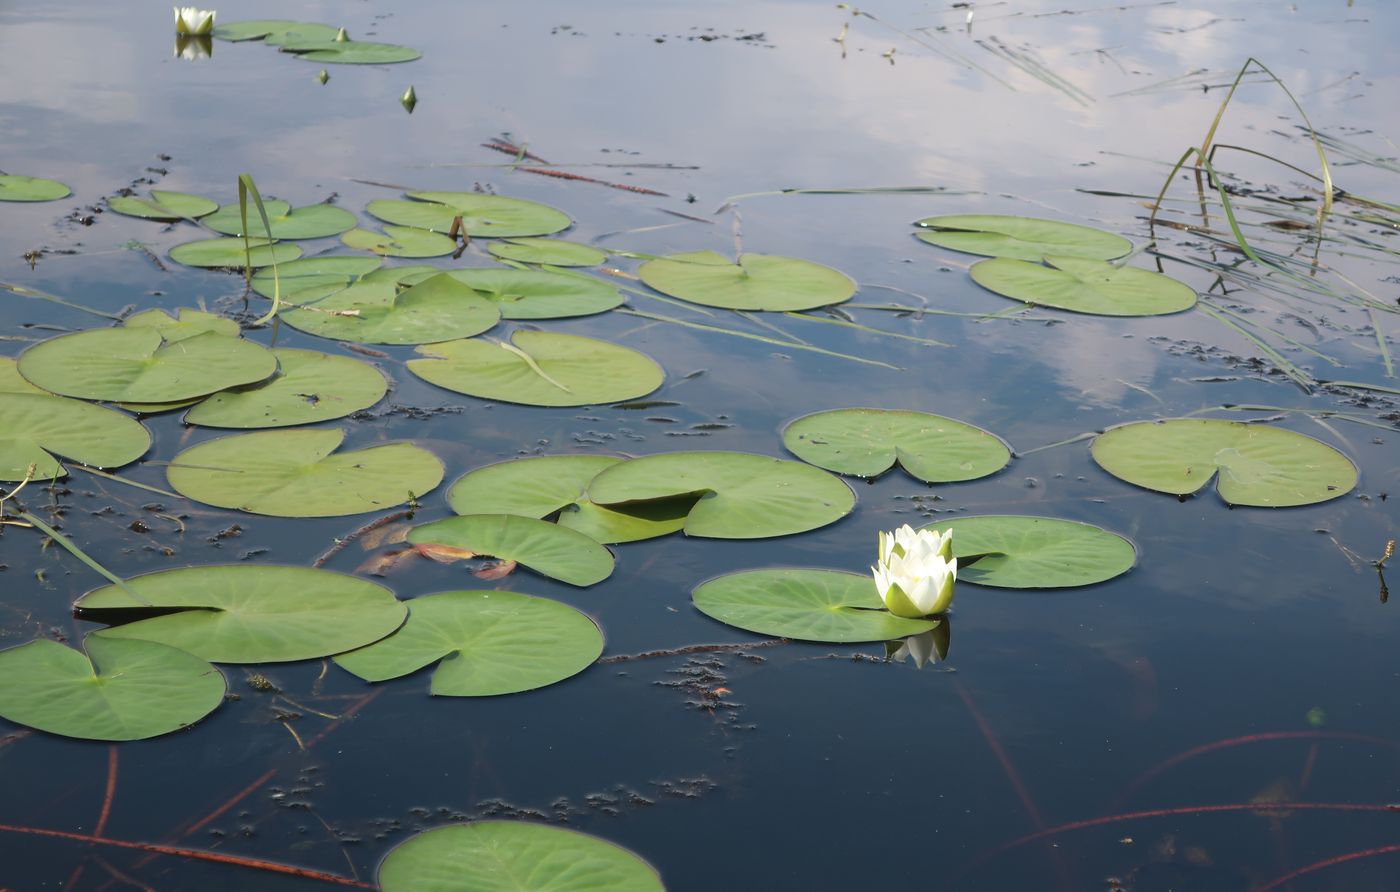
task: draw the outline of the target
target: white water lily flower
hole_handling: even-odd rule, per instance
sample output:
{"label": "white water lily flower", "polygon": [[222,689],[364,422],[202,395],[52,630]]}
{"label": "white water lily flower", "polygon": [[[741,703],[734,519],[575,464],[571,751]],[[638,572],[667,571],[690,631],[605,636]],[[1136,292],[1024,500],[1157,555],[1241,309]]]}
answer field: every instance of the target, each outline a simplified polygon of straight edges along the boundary
{"label": "white water lily flower", "polygon": [[930,631],[905,638],[891,657],[897,661],[902,661],[906,658],[912,658],[916,669],[922,669],[926,665],[937,663],[934,634]]}
{"label": "white water lily flower", "polygon": [[898,617],[915,618],[945,611],[952,602],[957,570],[956,558],[951,557],[951,530],[940,534],[930,530],[915,531],[906,525],[892,533],[880,532],[880,561],[872,569],[877,589],[887,609]]}
{"label": "white water lily flower", "polygon": [[177,34],[200,35],[208,35],[213,31],[216,12],[212,10],[203,10],[193,7],[173,7],[175,18],[175,29]]}

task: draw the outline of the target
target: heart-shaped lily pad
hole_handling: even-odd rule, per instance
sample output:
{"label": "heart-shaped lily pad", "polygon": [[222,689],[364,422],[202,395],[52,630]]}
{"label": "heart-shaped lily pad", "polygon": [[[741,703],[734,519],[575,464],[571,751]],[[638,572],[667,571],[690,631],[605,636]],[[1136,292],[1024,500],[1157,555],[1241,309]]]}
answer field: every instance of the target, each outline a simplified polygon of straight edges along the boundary
{"label": "heart-shaped lily pad", "polygon": [[217,25],[212,32],[213,37],[231,42],[265,39],[269,44],[276,45],[291,35],[312,39],[334,39],[339,29],[335,27],[319,23],[288,20],[250,20]]}
{"label": "heart-shaped lily pad", "polygon": [[[303,567],[239,564],[198,566],[150,573],[126,580],[127,590],[112,584],[85,594],[75,605],[84,618],[99,621],[118,620],[123,622],[95,633],[94,637],[109,640],[137,639],[164,643],[213,662],[236,663],[283,662],[323,657],[367,645],[393,632],[405,620],[406,606],[385,587],[343,573]],[[148,603],[135,603],[131,591]]]}
{"label": "heart-shaped lily pad", "polygon": [[448,274],[439,273],[401,291],[393,282],[358,283],[311,304],[284,312],[280,317],[289,325],[318,336],[363,343],[416,344],[470,337],[490,329],[500,320],[500,314],[495,304]]}
{"label": "heart-shaped lily pad", "polygon": [[366,681],[377,682],[407,675],[441,660],[432,677],[430,692],[438,696],[493,696],[536,689],[561,681],[582,671],[596,660],[603,650],[603,634],[590,618],[572,607],[553,600],[507,591],[456,591],[417,597],[408,602],[409,616],[404,625],[392,635],[369,646],[335,657],[336,664]]}
{"label": "heart-shaped lily pad", "polygon": [[91,330],[60,336],[32,346],[19,357],[18,371],[31,382],[51,392],[79,398],[120,402],[160,403],[177,401],[264,380],[276,371],[277,361],[272,352],[254,343],[211,331],[167,344],[158,329],[137,327]]}
{"label": "heart-shaped lily pad", "polygon": [[357,228],[341,234],[341,241],[348,247],[370,251],[378,255],[415,258],[434,257],[450,254],[456,249],[457,243],[453,238],[425,229],[405,226],[385,225],[383,233]]}
{"label": "heart-shaped lily pad", "polygon": [[34,385],[22,377],[18,372],[16,360],[8,357],[0,357],[0,393],[25,393],[47,395],[52,395],[47,391]]}
{"label": "heart-shaped lily pad", "polygon": [[183,650],[148,641],[129,641],[89,636],[84,642],[88,655],[53,641],[41,639],[0,652],[0,715],[11,721],[54,734],[83,739],[121,741],[144,739],[166,734],[194,724],[221,704],[226,690],[224,675],[206,661]]}
{"label": "heart-shaped lily pad", "polygon": [[380,865],[378,879],[381,892],[589,892],[665,892],[657,871],[634,853],[600,839],[571,830],[520,821],[474,821],[469,824],[442,827],[413,836],[392,850]]}
{"label": "heart-shaped lily pad", "polygon": [[[304,303],[324,296],[349,285],[378,269],[382,263],[382,258],[343,255],[304,258],[278,265],[276,279],[284,299],[294,303]],[[270,298],[274,293],[274,276],[272,268],[265,268],[255,273],[252,279],[252,287],[257,293]],[[312,289],[320,289],[324,292],[310,296]]]}
{"label": "heart-shaped lily pad", "polygon": [[450,271],[450,275],[478,291],[497,304],[503,318],[514,320],[567,318],[595,314],[621,306],[623,299],[618,289],[604,282],[585,276],[526,270],[492,269],[464,269]]}
{"label": "heart-shaped lily pad", "polygon": [[674,255],[642,264],[637,273],[644,283],[662,293],[698,304],[740,310],[798,311],[846,302],[854,293],[857,285],[848,277],[835,269],[808,261],[787,257],[752,254],[741,255],[737,263],[714,251],[702,251]]}
{"label": "heart-shaped lily pad", "polygon": [[[357,221],[353,213],[323,202],[293,209],[287,201],[268,199],[263,203],[268,219],[272,239],[314,239],[339,234],[355,227]],[[243,235],[242,213],[239,204],[223,206],[202,221],[204,225],[217,232],[235,236]],[[262,215],[253,208],[249,208],[247,217],[250,236],[267,237],[268,233],[263,224]]]}
{"label": "heart-shaped lily pad", "polygon": [[951,530],[954,556],[961,559],[980,556],[974,563],[959,565],[958,582],[1005,588],[1055,588],[1085,586],[1111,579],[1131,569],[1136,561],[1136,551],[1132,543],[1123,537],[1094,525],[1056,518],[995,515],[957,518],[928,525],[924,528],[941,532]]}
{"label": "heart-shaped lily pad", "polygon": [[343,417],[376,404],[387,393],[388,381],[374,366],[354,359],[305,350],[280,348],[273,351],[279,362],[279,371],[272,379],[260,384],[213,394],[185,415],[186,423],[212,427],[251,429],[301,425]]}
{"label": "heart-shaped lily pad", "polygon": [[781,568],[744,571],[721,576],[703,583],[691,593],[695,608],[720,622],[760,634],[811,641],[842,643],[889,640],[932,630],[940,620],[901,618],[886,611],[871,576],[832,570],[800,568]]}
{"label": "heart-shaped lily pad", "polygon": [[515,562],[543,575],[580,587],[592,585],[607,578],[613,570],[614,560],[610,551],[586,535],[551,523],[527,517],[502,514],[479,514],[449,518],[415,527],[408,536],[410,543],[436,545]]}
{"label": "heart-shaped lily pad", "polygon": [[199,444],[178,454],[166,468],[170,485],[184,496],[207,504],[273,516],[292,517],[342,516],[384,509],[413,500],[432,490],[442,481],[443,465],[431,452],[409,443],[389,443],[354,451],[337,452],[346,434],[342,429],[262,431],[230,436]]}
{"label": "heart-shaped lily pad", "polygon": [[152,190],[150,200],[133,196],[113,196],[106,199],[107,206],[116,213],[146,219],[165,221],[175,221],[185,219],[197,219],[213,213],[219,206],[217,202],[199,195],[165,190]]}
{"label": "heart-shaped lily pad", "polygon": [[211,313],[180,307],[174,317],[162,309],[153,309],[132,315],[123,321],[123,327],[152,329],[158,331],[167,344],[173,343],[210,332],[228,337],[239,337],[242,328],[234,320]]}
{"label": "heart-shaped lily pad", "polygon": [[928,243],[967,253],[1037,262],[1047,255],[1103,260],[1120,257],[1132,250],[1131,241],[1119,235],[1080,225],[1036,218],[996,215],[946,215],[921,219],[915,225],[927,230],[916,234],[918,238]]}
{"label": "heart-shaped lily pad", "polygon": [[1052,307],[1087,314],[1114,316],[1144,316],[1170,314],[1190,309],[1196,302],[1196,292],[1189,286],[1159,273],[1133,267],[1118,267],[1103,261],[1063,256],[1045,256],[1045,264],[1009,258],[995,258],[978,262],[969,269],[972,280],[998,294],[1030,304]]}
{"label": "heart-shaped lily pad", "polygon": [[611,508],[594,504],[583,494],[589,482],[599,473],[625,459],[614,456],[584,455],[530,457],[497,463],[472,471],[455,482],[447,493],[448,504],[461,515],[501,513],[544,519],[558,513],[558,523],[605,544],[636,541],[668,534],[682,529],[694,499],[665,500]]}
{"label": "heart-shaped lily pad", "polygon": [[408,47],[385,43],[348,40],[304,38],[300,35],[290,36],[279,44],[283,51],[295,53],[304,59],[320,63],[339,64],[391,64],[411,61],[421,58],[421,52]]}
{"label": "heart-shaped lily pad", "polygon": [[490,242],[487,249],[493,256],[522,263],[541,264],[564,267],[587,267],[599,265],[606,260],[607,254],[594,247],[564,240],[545,238],[514,238],[501,241]]}
{"label": "heart-shaped lily pad", "polygon": [[389,223],[448,232],[457,216],[462,217],[462,226],[470,237],[516,237],[546,235],[568,228],[573,222],[566,214],[546,205],[520,199],[469,192],[410,192],[409,197],[414,200],[374,200],[366,207],[369,214]]}
{"label": "heart-shaped lily pad", "polygon": [[876,477],[897,463],[912,476],[928,483],[965,481],[993,474],[1010,462],[1011,452],[999,438],[977,427],[942,416],[923,412],[854,408],[820,412],[797,419],[783,431],[783,444],[802,460],[834,472],[861,477]]}
{"label": "heart-shaped lily pad", "polygon": [[0,174],[0,201],[21,202],[40,202],[61,199],[71,194],[71,189],[63,183],[49,179],[19,175]]}
{"label": "heart-shaped lily pad", "polygon": [[172,259],[184,265],[205,268],[243,268],[250,264],[254,267],[263,267],[295,260],[303,254],[299,246],[281,243],[270,243],[264,238],[249,238],[247,254],[243,238],[211,238],[184,243],[171,248],[169,254]]}
{"label": "heart-shaped lily pad", "polygon": [[811,465],[745,453],[718,451],[691,451],[649,456],[620,463],[600,472],[588,485],[587,496],[595,503],[609,507],[636,508],[635,503],[693,495],[699,497],[688,514],[684,528],[687,535],[716,538],[761,538],[803,532],[833,523],[854,509],[854,493],[843,480]]}
{"label": "heart-shaped lily pad", "polygon": [[653,360],[638,351],[592,338],[558,333],[520,330],[512,334],[511,343],[482,339],[453,341],[422,346],[417,351],[427,358],[408,361],[408,370],[439,387],[486,399],[540,406],[577,406],[616,402],[645,396],[658,388],[664,381],[664,372]]}
{"label": "heart-shaped lily pad", "polygon": [[1316,439],[1284,429],[1218,419],[1182,419],[1130,423],[1109,430],[1095,438],[1091,449],[1094,460],[1112,475],[1141,487],[1182,496],[1198,492],[1216,478],[1219,495],[1229,504],[1265,507],[1289,507],[1323,502],[1344,495],[1357,485],[1358,471],[1350,459],[1334,448]]}
{"label": "heart-shaped lily pad", "polygon": [[121,413],[79,401],[51,395],[0,392],[0,481],[24,480],[29,467],[33,464],[35,479],[50,479],[65,476],[68,472],[54,456],[58,455],[99,468],[117,467],[139,459],[150,447],[150,435],[142,425]]}

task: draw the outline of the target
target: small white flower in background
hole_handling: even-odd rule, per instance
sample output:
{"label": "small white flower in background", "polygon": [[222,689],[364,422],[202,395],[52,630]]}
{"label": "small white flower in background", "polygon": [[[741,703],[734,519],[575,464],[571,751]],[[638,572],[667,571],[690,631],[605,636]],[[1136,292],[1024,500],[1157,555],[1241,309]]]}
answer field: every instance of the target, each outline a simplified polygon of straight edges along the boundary
{"label": "small white flower in background", "polygon": [[892,533],[880,532],[880,560],[872,569],[877,589],[887,609],[894,615],[909,618],[916,618],[945,611],[953,600],[957,563],[951,552],[951,530],[940,534],[928,529],[915,531],[907,524]]}
{"label": "small white flower in background", "polygon": [[175,29],[177,34],[200,35],[207,35],[212,33],[216,14],[214,10],[203,10],[193,7],[173,7],[175,18]]}

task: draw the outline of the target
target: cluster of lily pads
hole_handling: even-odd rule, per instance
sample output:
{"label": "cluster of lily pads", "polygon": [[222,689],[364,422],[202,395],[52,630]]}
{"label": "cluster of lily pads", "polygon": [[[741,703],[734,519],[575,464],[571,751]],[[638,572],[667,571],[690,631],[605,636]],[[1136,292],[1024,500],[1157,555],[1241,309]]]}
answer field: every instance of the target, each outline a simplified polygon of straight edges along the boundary
{"label": "cluster of lily pads", "polygon": [[344,28],[319,23],[284,20],[251,20],[218,25],[212,29],[212,38],[232,42],[259,41],[310,61],[334,64],[386,64],[406,62],[421,58],[421,52],[408,47],[387,43],[351,40]]}
{"label": "cluster of lily pads", "polygon": [[[43,639],[0,652],[0,717],[54,733],[101,740],[138,740],[192,725],[223,702],[226,682],[215,665],[325,659],[371,683],[432,668],[432,695],[493,696],[540,688],[582,672],[603,653],[603,634],[589,616],[561,602],[512,591],[467,589],[400,599],[382,585],[332,570],[229,564],[160,571],[105,585],[75,602],[79,617],[109,625],[88,635],[83,652]],[[357,228],[354,214],[332,206],[265,202],[269,230],[260,241],[244,230],[245,213],[200,196],[156,190],[148,198],[114,197],[107,203],[118,214],[201,226],[228,236],[179,244],[171,258],[196,267],[265,266],[249,279],[254,291],[277,298],[282,321],[312,336],[347,342],[418,346],[406,369],[436,386],[482,399],[538,406],[600,405],[643,397],[664,384],[662,366],[638,351],[592,338],[522,328],[501,339],[483,336],[503,321],[534,321],[607,312],[623,303],[616,287],[572,269],[602,263],[602,251],[551,237],[572,225],[567,214],[537,203],[478,193],[424,192],[370,203],[366,212],[387,224],[382,233]],[[413,504],[442,483],[446,468],[432,451],[405,441],[342,451],[346,429],[300,427],[345,417],[382,400],[389,383],[370,363],[311,350],[262,347],[227,317],[186,309],[138,313],[117,326],[51,337],[0,366],[0,481],[62,478],[66,461],[109,470],[141,459],[151,438],[136,416],[183,409],[186,424],[246,431],[199,443],[174,455],[165,471],[170,488],[196,502],[257,514],[288,517],[344,516]],[[515,459],[471,470],[452,484],[445,497],[456,516],[415,526],[403,536],[403,553],[448,561],[487,556],[575,586],[593,586],[613,573],[613,546],[668,535],[745,539],[790,535],[829,525],[855,510],[855,493],[843,477],[871,478],[898,467],[924,484],[963,483],[997,473],[1015,459],[1005,440],[971,424],[921,411],[845,407],[797,418],[781,432],[792,459],[723,451],[687,451],[645,456],[559,455]],[[1276,507],[1320,502],[1349,492],[1358,477],[1350,459],[1318,440],[1264,425],[1186,418],[1124,424],[1095,437],[1090,454],[1105,471],[1136,486],[1185,497],[1216,482],[1229,504]],[[1165,276],[1108,262],[1132,250],[1126,239],[1083,227],[1025,218],[955,216],[922,220],[920,238],[946,247],[994,256],[971,267],[976,282],[1018,300],[1080,312],[1132,315],[1187,310],[1195,292]],[[719,575],[693,590],[695,608],[720,622],[761,634],[824,642],[886,641],[936,630],[939,617],[907,618],[886,611],[869,575],[819,568],[762,568]],[[1139,555],[1127,538],[1091,524],[1049,517],[988,515],[938,521],[927,527],[952,537],[962,583],[1015,590],[1094,585],[1129,571]],[[795,312],[846,302],[858,286],[838,270],[796,258],[703,251],[642,259],[641,282],[672,298],[726,310]],[[529,853],[531,833],[565,833],[542,846],[551,859],[602,842],[546,828],[488,823],[427,833],[394,851],[380,873],[390,891],[408,851],[500,846],[496,834]],[[382,257],[437,257],[457,250],[460,232],[488,243],[501,268],[382,267]],[[619,872],[607,889],[660,889],[654,870],[628,852],[609,847],[600,857]],[[306,257],[291,241],[335,236],[366,254]],[[470,869],[434,853],[435,863]]]}

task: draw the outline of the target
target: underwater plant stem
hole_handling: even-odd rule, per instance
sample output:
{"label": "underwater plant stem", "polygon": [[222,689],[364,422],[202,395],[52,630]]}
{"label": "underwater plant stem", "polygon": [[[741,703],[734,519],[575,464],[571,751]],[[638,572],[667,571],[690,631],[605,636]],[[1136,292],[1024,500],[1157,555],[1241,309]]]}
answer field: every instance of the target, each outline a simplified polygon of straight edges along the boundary
{"label": "underwater plant stem", "polygon": [[46,300],[72,309],[113,320],[120,321],[120,316],[80,305],[48,293],[23,286],[4,282],[0,282],[0,287],[17,295],[30,298]]}
{"label": "underwater plant stem", "polygon": [[1280,888],[1305,875],[1347,862],[1387,854],[1400,853],[1400,843],[1388,845],[1349,853],[1324,859],[1295,870],[1255,888],[1252,892],[1268,892]]}
{"label": "underwater plant stem", "polygon": [[6,832],[56,838],[164,855],[231,865],[358,888],[377,889],[375,885],[339,875],[293,865],[205,850],[131,841],[50,829],[0,824],[0,832]]}
{"label": "underwater plant stem", "polygon": [[816,347],[782,341],[757,334],[693,322],[623,307],[613,311],[618,313],[675,324],[700,330],[730,335],[746,339],[753,340],[788,349],[801,350],[903,372],[901,367],[889,363]]}
{"label": "underwater plant stem", "polygon": [[333,544],[314,561],[311,566],[317,569],[323,568],[335,555],[362,536],[391,523],[406,518],[411,517],[413,512],[408,510],[400,510],[379,518],[356,529],[346,536],[334,540]]}
{"label": "underwater plant stem", "polygon": [[111,813],[116,787],[118,772],[118,748],[114,743],[108,746],[108,774],[102,803],[98,818],[93,829],[93,835],[102,837]]}

